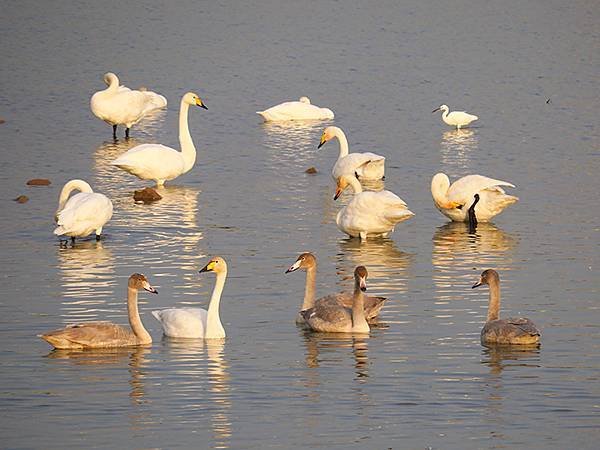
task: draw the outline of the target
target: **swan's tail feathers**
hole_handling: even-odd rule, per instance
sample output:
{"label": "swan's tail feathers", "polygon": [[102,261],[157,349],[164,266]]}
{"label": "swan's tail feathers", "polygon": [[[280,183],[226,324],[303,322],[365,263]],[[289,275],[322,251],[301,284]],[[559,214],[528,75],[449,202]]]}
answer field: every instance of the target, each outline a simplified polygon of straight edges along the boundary
{"label": "swan's tail feathers", "polygon": [[385,215],[388,220],[394,223],[398,223],[403,221],[409,219],[415,215],[413,212],[408,209],[398,209],[386,211]]}
{"label": "swan's tail feathers", "polygon": [[161,311],[159,310],[155,310],[151,312],[154,317],[160,322],[162,318],[161,315]]}
{"label": "swan's tail feathers", "polygon": [[68,231],[61,225],[54,229],[53,233],[56,235],[60,236],[65,234]]}
{"label": "swan's tail feathers", "polygon": [[167,99],[163,96],[154,92],[150,91],[143,91],[147,102],[146,106],[144,110],[144,114],[163,108],[167,107]]}

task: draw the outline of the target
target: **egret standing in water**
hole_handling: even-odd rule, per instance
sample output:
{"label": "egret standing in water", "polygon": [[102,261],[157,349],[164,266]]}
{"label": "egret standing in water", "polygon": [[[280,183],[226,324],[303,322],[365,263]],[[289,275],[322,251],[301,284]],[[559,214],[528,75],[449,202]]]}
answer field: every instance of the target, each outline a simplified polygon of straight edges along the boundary
{"label": "egret standing in water", "polygon": [[458,129],[462,128],[461,127],[469,125],[472,121],[478,120],[478,116],[473,115],[462,111],[454,111],[449,113],[449,108],[447,105],[443,104],[431,112],[434,113],[441,110],[442,112],[442,119],[445,123]]}

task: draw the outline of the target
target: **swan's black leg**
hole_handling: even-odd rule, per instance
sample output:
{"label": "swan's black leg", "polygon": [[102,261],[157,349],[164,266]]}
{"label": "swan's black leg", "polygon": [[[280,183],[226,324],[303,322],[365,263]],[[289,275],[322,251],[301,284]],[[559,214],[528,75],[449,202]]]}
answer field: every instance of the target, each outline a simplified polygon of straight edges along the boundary
{"label": "swan's black leg", "polygon": [[474,234],[476,230],[477,224],[477,220],[475,212],[475,207],[479,200],[480,199],[479,194],[475,194],[474,196],[474,200],[473,204],[469,207],[468,211],[469,225],[469,232],[470,234]]}
{"label": "swan's black leg", "polygon": [[96,237],[96,241],[100,241],[101,239],[101,235],[96,234],[98,235],[94,236]]}
{"label": "swan's black leg", "polygon": [[126,128],[125,133],[125,138],[128,139],[129,139],[129,134],[130,128]]}
{"label": "swan's black leg", "polygon": [[117,125],[113,125],[113,139],[115,139],[116,141],[117,137],[116,133],[117,131]]}
{"label": "swan's black leg", "polygon": [[71,236],[71,244],[74,244],[75,242],[75,237],[73,236]]}

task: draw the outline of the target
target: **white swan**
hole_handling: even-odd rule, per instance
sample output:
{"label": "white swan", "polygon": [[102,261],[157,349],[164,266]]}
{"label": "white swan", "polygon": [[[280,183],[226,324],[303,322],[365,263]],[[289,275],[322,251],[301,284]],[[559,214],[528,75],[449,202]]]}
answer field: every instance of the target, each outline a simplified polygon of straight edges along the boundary
{"label": "white swan", "polygon": [[[98,193],[94,193],[90,185],[82,180],[77,179],[69,181],[65,184],[60,193],[58,209],[55,214],[55,220],[58,225],[53,234],[70,236],[73,242],[76,237],[85,237],[95,232],[97,241],[99,239],[104,225],[111,219],[113,211],[113,206],[111,200],[103,194]],[[76,190],[81,191],[69,198],[70,194]]]}
{"label": "white swan", "polygon": [[221,296],[227,275],[227,265],[224,259],[218,256],[212,258],[205,267],[199,271],[202,272],[212,271],[216,273],[216,281],[209,304],[208,311],[202,308],[173,308],[169,309],[152,311],[153,316],[161,323],[164,334],[169,337],[180,338],[194,338],[215,339],[224,338],[226,335],[219,316],[219,308]]}
{"label": "white swan", "polygon": [[145,144],[139,145],[129,150],[111,163],[143,180],[154,180],[158,186],[164,185],[165,181],[174,179],[187,172],[193,167],[196,157],[196,150],[189,131],[188,122],[188,111],[190,105],[196,105],[203,108],[208,109],[197,94],[189,92],[182,97],[179,118],[179,137],[181,152],[169,147],[159,144]]}
{"label": "white swan", "polygon": [[461,127],[469,125],[473,121],[478,120],[478,116],[467,113],[463,111],[454,111],[449,113],[449,107],[444,104],[433,110],[432,113],[442,110],[442,118],[445,123],[451,126],[455,126],[459,130]]}
{"label": "white swan", "polygon": [[475,201],[475,195],[478,194],[479,200],[476,204],[474,210],[477,221],[486,222],[501,212],[507,207],[519,200],[516,196],[507,195],[500,186],[516,187],[513,184],[479,175],[470,175],[460,178],[451,184],[447,175],[443,173],[437,173],[431,181],[431,192],[436,208],[443,214],[455,222],[469,222],[469,209]]}
{"label": "white swan", "polygon": [[104,90],[96,92],[91,98],[90,103],[91,110],[95,116],[113,126],[113,138],[116,138],[117,125],[121,125],[126,127],[125,135],[128,139],[130,128],[147,114],[152,111],[163,108],[167,106],[167,101],[165,97],[152,91],[142,90],[132,90],[124,86],[120,86],[118,77],[113,73],[109,72],[104,75],[104,80],[108,87]]}
{"label": "white swan", "polygon": [[349,153],[347,139],[343,131],[339,127],[329,126],[323,131],[318,148],[321,148],[325,143],[334,138],[337,138],[339,142],[339,156],[332,170],[332,176],[335,181],[342,175],[349,176],[356,176],[361,180],[379,180],[384,179],[385,163],[385,157],[370,152],[360,153]]}
{"label": "white swan", "polygon": [[369,191],[363,192],[360,182],[353,176],[341,176],[337,182],[337,188],[334,199],[338,198],[347,186],[351,186],[354,192],[354,196],[347,206],[340,210],[336,217],[336,222],[339,229],[352,237],[359,237],[365,241],[368,235],[380,235],[386,237],[393,231],[396,224],[412,217],[414,213],[409,210],[405,202],[395,194],[386,190],[375,192]]}
{"label": "white swan", "polygon": [[334,118],[334,114],[329,108],[321,108],[315,105],[312,105],[308,97],[302,97],[297,101],[293,101],[285,102],[262,111],[257,111],[257,114],[261,115],[265,122],[272,121],[314,120],[325,120]]}

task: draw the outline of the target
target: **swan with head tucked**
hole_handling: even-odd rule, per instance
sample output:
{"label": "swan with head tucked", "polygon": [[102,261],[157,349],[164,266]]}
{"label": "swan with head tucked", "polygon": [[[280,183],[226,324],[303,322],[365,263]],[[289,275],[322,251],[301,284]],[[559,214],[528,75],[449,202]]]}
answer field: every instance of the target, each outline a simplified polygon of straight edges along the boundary
{"label": "swan with head tucked", "polygon": [[458,129],[462,128],[461,127],[469,125],[472,121],[478,120],[478,116],[467,113],[463,111],[454,111],[449,113],[449,107],[444,104],[433,110],[432,113],[442,110],[442,119],[445,123]]}
{"label": "swan with head tucked", "polygon": [[352,307],[350,308],[332,302],[322,303],[317,303],[311,308],[301,311],[300,313],[311,330],[321,332],[369,333],[370,329],[365,317],[364,306],[364,292],[367,288],[366,282],[368,274],[367,269],[363,266],[357,266],[354,272],[355,283],[352,303]]}
{"label": "swan with head tucked", "polygon": [[120,156],[110,163],[144,180],[154,180],[158,186],[164,185],[165,181],[172,180],[189,171],[194,165],[196,158],[196,150],[188,126],[188,111],[191,104],[207,109],[198,95],[188,91],[181,100],[179,119],[179,137],[181,152],[169,147],[159,144],[144,144],[136,146]]}
{"label": "swan with head tucked", "polygon": [[486,322],[481,332],[481,341],[482,345],[491,345],[495,344],[506,345],[520,345],[537,344],[540,339],[541,333],[532,321],[526,318],[517,318],[499,319],[500,299],[500,282],[498,273],[492,269],[488,269],[483,271],[478,282],[471,287],[475,288],[484,284],[489,285],[489,299],[488,312]]}
{"label": "swan with head tucked", "polygon": [[[317,264],[315,256],[311,252],[306,252],[299,255],[295,263],[288,268],[285,273],[293,272],[299,269],[304,269],[306,272],[306,281],[304,299],[300,311],[296,317],[296,324],[301,325],[306,324],[301,312],[314,307],[317,304],[333,304],[351,308],[353,303],[353,293],[345,291],[325,296],[315,300],[315,293]],[[367,321],[374,321],[377,317],[384,304],[387,299],[383,297],[364,296],[364,308]]]}
{"label": "swan with head tucked", "polygon": [[208,311],[202,308],[173,308],[169,309],[152,311],[153,316],[161,323],[164,334],[169,337],[178,338],[193,338],[216,339],[224,338],[226,335],[219,316],[219,307],[222,293],[225,283],[227,275],[227,264],[223,258],[216,256],[209,261],[206,266],[201,269],[199,273],[211,271],[216,273],[216,281],[209,304]]}
{"label": "swan with head tucked", "polygon": [[334,200],[338,198],[347,187],[351,186],[354,192],[352,200],[343,208],[339,211],[336,217],[336,223],[339,229],[352,237],[360,237],[363,241],[369,236],[380,236],[387,237],[394,229],[395,225],[414,216],[413,212],[408,209],[406,203],[394,193],[384,190],[376,192],[370,191],[363,192],[360,182],[353,176],[341,176],[337,181],[337,187]]}
{"label": "swan with head tucked", "polygon": [[[457,180],[451,184],[447,175],[443,173],[437,173],[431,181],[431,192],[436,208],[443,214],[453,221],[460,222],[469,222],[469,210],[472,204],[476,203],[474,211],[477,221],[486,222],[501,212],[510,205],[520,200],[515,196],[507,195],[500,186],[516,187],[511,183],[479,175],[468,175]],[[475,194],[479,195],[479,201],[475,200]]]}
{"label": "swan with head tucked", "polygon": [[334,114],[329,108],[321,108],[315,105],[312,105],[308,97],[302,97],[297,101],[293,101],[285,102],[262,111],[257,111],[257,114],[261,115],[265,122],[272,121],[316,120],[326,120],[334,118]]}
{"label": "swan with head tucked", "polygon": [[124,86],[120,86],[118,77],[113,73],[109,72],[104,75],[104,81],[108,87],[107,89],[96,92],[91,98],[90,105],[93,114],[113,127],[113,138],[116,138],[117,125],[121,125],[126,127],[125,136],[129,138],[129,132],[131,127],[142,119],[148,113],[167,106],[167,101],[165,97],[152,91],[142,90],[132,90]]}
{"label": "swan with head tucked", "polygon": [[339,143],[339,155],[337,160],[332,169],[332,176],[335,181],[342,175],[351,176],[355,176],[361,180],[380,180],[384,179],[385,165],[385,157],[370,152],[360,153],[349,153],[348,142],[344,132],[339,127],[329,126],[323,131],[318,148],[320,148],[327,142],[336,137]]}
{"label": "swan with head tucked", "polygon": [[128,289],[127,306],[130,329],[107,322],[90,322],[72,325],[65,328],[53,331],[39,336],[57,349],[84,349],[133,346],[146,345],[152,343],[152,338],[143,325],[140,318],[138,308],[138,290],[143,289],[154,294],[158,293],[149,283],[145,276],[135,272],[128,280]]}
{"label": "swan with head tucked", "polygon": [[[63,235],[71,237],[72,241],[77,237],[85,237],[95,232],[97,241],[101,235],[103,226],[111,219],[113,211],[113,206],[111,200],[103,194],[98,193],[94,193],[90,185],[82,180],[76,179],[70,181],[65,184],[60,193],[58,209],[55,214],[55,220],[58,226],[54,229],[54,234],[59,236]],[[76,190],[81,191],[69,198],[70,194]]]}

